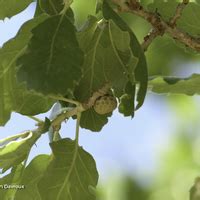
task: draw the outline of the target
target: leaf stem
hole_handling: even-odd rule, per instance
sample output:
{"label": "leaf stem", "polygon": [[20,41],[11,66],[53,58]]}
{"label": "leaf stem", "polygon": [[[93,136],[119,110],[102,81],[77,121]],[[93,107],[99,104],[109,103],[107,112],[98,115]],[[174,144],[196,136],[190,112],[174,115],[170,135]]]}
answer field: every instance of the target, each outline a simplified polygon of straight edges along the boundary
{"label": "leaf stem", "polygon": [[26,116],[33,120],[39,123],[43,123],[44,121],[34,116]]}
{"label": "leaf stem", "polygon": [[30,151],[29,151],[25,160],[24,159],[24,164],[23,162],[24,166],[22,171],[22,175],[23,175],[25,167],[26,167],[28,160],[28,156],[29,158]]}
{"label": "leaf stem", "polygon": [[77,106],[81,104],[77,101],[66,98],[62,96],[58,96],[50,95],[49,97],[53,99],[67,102],[73,104],[77,105]]}
{"label": "leaf stem", "polygon": [[77,116],[76,129],[75,140],[78,145],[79,136],[80,122],[81,116],[81,112],[79,112],[78,111]]}

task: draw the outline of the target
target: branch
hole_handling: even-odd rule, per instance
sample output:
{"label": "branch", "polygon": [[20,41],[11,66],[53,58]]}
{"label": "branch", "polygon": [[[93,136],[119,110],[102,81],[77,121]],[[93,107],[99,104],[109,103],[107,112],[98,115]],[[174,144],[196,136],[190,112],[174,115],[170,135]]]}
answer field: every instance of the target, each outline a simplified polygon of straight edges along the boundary
{"label": "branch", "polygon": [[171,27],[175,27],[176,25],[176,23],[181,16],[184,9],[187,5],[189,2],[189,0],[183,0],[181,4],[180,2],[177,7],[174,15],[170,21],[170,23]]}
{"label": "branch", "polygon": [[80,107],[76,107],[71,110],[67,112],[63,113],[59,115],[53,120],[52,119],[51,125],[53,128],[54,129],[58,130],[57,129],[57,128],[54,127],[60,127],[61,123],[67,119],[73,116],[77,115],[77,113],[81,111],[81,112],[85,110],[83,108],[81,109]]}
{"label": "branch", "polygon": [[[0,140],[0,146],[4,146],[13,141],[15,141],[20,138],[24,138],[31,133],[32,134],[37,134],[35,135],[34,136],[34,144],[40,136],[52,128],[56,133],[58,135],[54,135],[53,141],[57,141],[57,137],[56,139],[55,136],[59,136],[59,132],[58,132],[61,126],[61,123],[67,119],[75,115],[76,115],[77,119],[76,126],[76,133],[75,140],[76,144],[75,149],[75,155],[78,148],[79,131],[80,125],[80,121],[82,112],[92,107],[94,104],[97,98],[106,94],[110,90],[111,86],[107,83],[101,88],[97,91],[93,93],[93,94],[88,100],[85,104],[79,103],[78,101],[78,105],[74,108],[71,109],[56,116],[57,117],[50,122],[49,119],[44,121],[40,120],[37,118],[33,116],[28,116],[32,119],[33,119],[38,122],[37,127],[38,125],[37,129],[32,130],[24,132],[14,136],[12,136],[8,138]],[[22,172],[22,176],[23,175],[27,160],[28,156],[23,160],[24,162],[24,167]],[[75,157],[74,156],[73,162],[75,161]]]}
{"label": "branch", "polygon": [[160,35],[160,32],[156,29],[155,28],[153,29],[149,32],[147,36],[144,37],[144,41],[141,45],[141,46],[143,50],[143,51],[147,51],[148,48],[155,38]]}
{"label": "branch", "polygon": [[[57,116],[56,118],[51,121],[51,126],[53,129],[53,131],[59,131],[59,130],[61,127],[62,122],[69,118],[73,116],[77,116],[78,123],[80,124],[80,116],[82,112],[87,110],[91,108],[95,103],[96,99],[107,94],[111,87],[112,86],[108,83],[107,82],[104,86],[97,91],[93,93],[93,94],[88,100],[86,103],[81,103],[74,101],[73,102],[69,99],[66,99],[59,96],[60,97],[56,97],[52,96],[52,98],[54,98],[58,100],[64,100],[71,103],[75,103],[76,105],[76,107],[75,107],[70,110],[64,112],[58,115]],[[32,116],[29,116],[30,118],[35,120],[38,122],[37,126],[39,127],[33,131],[37,131],[41,132],[42,129],[43,131],[43,126],[45,126],[45,122],[36,118]],[[5,142],[3,139],[1,142],[0,140],[0,145],[4,144]]]}
{"label": "branch", "polygon": [[[131,13],[141,17],[150,23],[156,31],[157,30],[161,35],[164,33],[166,33],[173,38],[178,41],[182,43],[186,46],[196,51],[200,51],[200,38],[196,38],[182,31],[176,27],[171,26],[171,24],[167,22],[164,21],[157,13],[153,13],[145,10],[141,5],[140,3],[135,0],[130,0],[129,3],[125,4],[124,2],[122,9],[121,7],[121,11]],[[180,14],[175,14],[175,18],[174,16],[173,21],[175,20],[176,21],[179,17],[179,15]],[[183,5],[182,5],[180,10],[180,6],[177,8],[178,12],[177,10],[178,13],[183,9]],[[182,4],[186,4],[187,6],[188,0],[184,0]],[[119,0],[114,0],[117,1],[121,1]]]}
{"label": "branch", "polygon": [[104,96],[108,92],[111,87],[112,86],[108,83],[98,90],[99,91],[94,92],[92,96],[90,97],[86,103],[81,103],[71,110],[70,110],[59,115],[53,120],[52,119],[51,126],[54,128],[52,129],[57,129],[57,127],[60,127],[62,122],[71,117],[77,115],[77,114],[87,110],[93,106],[96,100],[97,99],[102,96]]}
{"label": "branch", "polygon": [[[164,28],[162,33],[161,31],[160,33],[159,29],[155,28],[153,28],[148,34],[148,35],[144,37],[144,41],[141,45],[143,50],[146,51],[150,45],[157,36],[165,34],[164,33]],[[180,3],[178,4],[174,15],[171,19],[169,23],[172,28],[175,28],[176,26],[176,24],[178,20],[181,16],[184,9],[187,5],[189,2],[189,0],[183,0],[182,3]],[[135,6],[138,5],[136,1],[135,3],[134,1]],[[141,8],[138,6],[137,6],[137,8]]]}

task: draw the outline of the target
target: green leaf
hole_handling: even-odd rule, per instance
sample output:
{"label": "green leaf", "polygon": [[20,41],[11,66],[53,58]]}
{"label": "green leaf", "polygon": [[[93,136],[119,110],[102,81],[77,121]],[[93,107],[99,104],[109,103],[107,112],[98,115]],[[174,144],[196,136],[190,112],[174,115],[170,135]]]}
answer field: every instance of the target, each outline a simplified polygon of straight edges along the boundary
{"label": "green leaf", "polygon": [[135,78],[136,80],[139,84],[139,89],[137,95],[137,99],[138,103],[136,107],[136,109],[139,109],[143,104],[147,90],[148,76],[146,60],[144,53],[135,35],[132,31],[127,25],[119,16],[117,13],[115,13],[106,1],[104,1],[103,6],[103,14],[105,19],[112,19],[115,23],[121,30],[129,33],[130,39],[130,43],[129,45],[131,49],[134,56],[139,60],[135,70]]}
{"label": "green leaf", "polygon": [[125,93],[120,99],[119,110],[120,113],[124,114],[124,116],[129,116],[133,117],[134,116],[135,104],[134,106],[135,96],[135,85],[134,85],[130,82],[128,82],[126,86]]}
{"label": "green leaf", "polygon": [[193,75],[187,78],[169,77],[157,77],[151,78],[153,79],[149,81],[149,89],[150,87],[152,91],[158,93],[165,93],[178,94],[182,94],[191,95],[200,94],[200,86],[199,88],[200,82],[200,75],[198,74],[193,74]]}
{"label": "green leaf", "polygon": [[5,138],[1,139],[0,142],[0,147],[4,146],[10,143],[10,142],[18,140],[20,138],[26,137],[29,132],[25,132],[23,133],[18,134]]}
{"label": "green leaf", "polygon": [[106,124],[107,124],[108,120],[108,117],[112,115],[112,114],[101,115],[95,112],[93,108],[92,108],[88,110],[83,112],[81,116],[80,126],[83,128],[88,129],[94,132],[98,132],[101,131],[102,127]]}
{"label": "green leaf", "polygon": [[[37,16],[43,13],[47,13],[49,15],[58,15],[63,10],[65,5],[63,1],[64,0],[50,0],[52,1],[46,0],[38,0],[35,13],[35,16]],[[72,9],[70,8],[68,8],[66,12],[66,16],[70,19],[73,24],[74,24],[75,19],[74,18],[74,14]]]}
{"label": "green leaf", "polygon": [[10,117],[10,113],[13,111],[23,114],[28,115],[35,115],[40,113],[45,112],[52,106],[53,101],[41,95],[32,92],[27,90],[24,84],[19,84],[16,79],[16,68],[15,64],[18,57],[23,53],[28,42],[31,37],[31,30],[37,25],[47,18],[46,14],[31,20],[25,23],[21,28],[15,38],[10,40],[6,43],[4,45],[2,49],[0,49],[0,125],[4,125],[8,121]]}
{"label": "green leaf", "polygon": [[9,18],[19,13],[25,9],[32,1],[33,3],[33,0],[17,0],[19,1],[13,0],[1,0],[0,3],[0,20],[5,19],[7,17]]}
{"label": "green leaf", "polygon": [[[0,168],[3,169],[3,173],[4,172],[13,166],[16,166],[26,159],[27,155],[28,155],[31,148],[35,143],[37,140],[41,135],[41,133],[37,131],[29,131],[13,136],[10,138],[4,139],[2,143],[2,141],[0,141],[0,144],[4,144],[4,146],[0,146]],[[12,141],[8,143],[7,144],[8,141]],[[13,141],[10,140],[12,139]]]}
{"label": "green leaf", "polygon": [[[75,91],[75,98],[82,102],[89,100],[87,99],[92,96],[92,94],[104,86],[107,82],[111,83],[111,86],[114,90],[115,95],[119,97],[123,95],[126,85],[128,81],[135,82],[134,73],[135,68],[137,64],[138,60],[132,53],[130,46],[130,37],[128,31],[122,31],[111,19],[107,22],[97,22],[95,17],[90,16],[85,26],[82,31],[78,33],[78,37],[80,45],[84,51],[86,55],[85,60],[83,67],[83,76],[80,82]],[[104,125],[108,122],[107,115],[100,115],[96,113],[92,108],[91,110],[84,112],[81,118],[81,127],[89,129],[93,131],[100,131]]]}
{"label": "green leaf", "polygon": [[87,26],[83,31],[79,33],[79,40],[82,48],[83,46],[86,55],[83,70],[83,77],[75,91],[75,95],[78,100],[83,102],[87,100],[95,92],[105,85],[105,83],[109,82],[114,90],[116,96],[122,96],[124,88],[129,79],[134,80],[134,70],[138,60],[133,56],[129,45],[130,39],[128,33],[120,30],[111,20],[106,23],[102,22],[102,25],[98,25],[98,22],[92,17],[90,17]]}
{"label": "green leaf", "polygon": [[84,151],[82,147],[78,147],[77,143],[69,139],[63,139],[56,142],[50,144],[52,149],[53,155],[49,165],[41,180],[39,182],[38,186],[41,197],[41,199],[46,200],[55,200],[55,199],[59,200],[63,199],[80,200],[78,199],[85,200],[94,200],[96,199],[94,195],[90,193],[89,186],[96,187],[98,179],[98,173],[96,169],[95,161],[93,159],[91,155]]}
{"label": "green leaf", "polygon": [[193,36],[198,37],[199,37],[200,33],[200,20],[199,22],[200,16],[200,5],[195,3],[192,3],[192,2],[188,4],[184,9],[180,19],[179,19],[177,23],[177,27]]}
{"label": "green leaf", "polygon": [[63,10],[64,6],[63,0],[38,0],[38,4],[40,5],[40,9],[44,12],[50,15],[56,15],[58,14]]}
{"label": "green leaf", "polygon": [[36,2],[35,14],[34,12],[34,18],[39,16],[44,13],[44,10],[42,10],[40,5],[39,0]]}
{"label": "green leaf", "polygon": [[[20,183],[21,175],[22,171],[24,167],[23,165],[19,165],[17,166],[12,168],[11,172],[7,175],[2,178],[0,178],[0,183],[1,187],[3,187],[4,188],[0,188],[0,195],[1,199],[6,199],[4,200],[10,199],[14,199],[16,191],[18,190],[14,189],[9,188],[8,190],[8,186],[18,184]],[[19,187],[25,187],[23,186],[19,185],[21,186]],[[22,188],[18,189],[19,190]]]}
{"label": "green leaf", "polygon": [[49,161],[51,157],[47,155],[40,155],[36,157],[35,157],[25,169],[23,165],[19,165],[16,167],[12,168],[12,169],[11,173],[7,175],[0,179],[0,185],[17,185],[21,188],[14,190],[16,189],[0,189],[0,195],[2,199],[10,199],[12,196],[12,199],[19,200],[28,200],[26,199],[35,200],[39,200],[41,199],[38,191],[37,184],[40,179],[45,171],[49,163]]}
{"label": "green leaf", "polygon": [[[25,189],[17,190],[17,192],[15,196],[15,200],[40,200],[41,198],[39,194],[39,193],[37,185],[39,181],[45,172],[46,169],[49,163],[51,156],[47,155],[40,155],[36,157],[35,157],[25,169],[23,175],[23,177],[21,177],[21,185],[22,183],[25,187]],[[7,183],[9,183],[8,181]]]}
{"label": "green leaf", "polygon": [[81,67],[83,60],[83,54],[79,47],[76,37],[75,33],[76,31],[74,26],[65,15],[57,15],[49,18],[32,30],[33,36],[29,44],[26,52],[18,60],[18,66],[20,67],[18,73],[18,77],[19,81],[26,81],[28,89],[33,89],[44,94],[60,94],[65,95],[68,91],[72,91],[80,79],[81,75]]}
{"label": "green leaf", "polygon": [[167,2],[163,0],[154,0],[153,3],[149,4],[148,6],[148,10],[152,12],[156,12],[160,14],[158,15],[162,15],[161,16],[165,21],[169,21],[171,17],[173,17],[176,10],[176,8],[178,4],[178,2],[176,1],[167,1]]}

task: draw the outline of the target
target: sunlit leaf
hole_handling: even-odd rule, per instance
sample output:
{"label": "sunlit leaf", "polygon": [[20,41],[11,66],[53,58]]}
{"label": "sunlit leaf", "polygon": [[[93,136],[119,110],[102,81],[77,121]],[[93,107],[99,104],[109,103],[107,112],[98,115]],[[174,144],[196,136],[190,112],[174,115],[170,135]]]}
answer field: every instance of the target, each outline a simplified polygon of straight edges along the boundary
{"label": "sunlit leaf", "polygon": [[5,18],[7,17],[9,18],[19,13],[25,9],[32,1],[33,3],[33,0],[17,0],[19,1],[13,0],[1,0],[0,3],[0,20]]}
{"label": "sunlit leaf", "polygon": [[17,166],[19,164],[24,160],[25,160],[31,148],[35,143],[40,136],[41,136],[41,132],[37,131],[28,131],[21,134],[17,135],[17,137],[12,136],[13,139],[14,137],[14,140],[9,142],[10,143],[5,143],[11,139],[4,140],[4,143],[0,142],[0,143],[5,145],[1,146],[0,147],[0,168],[4,170],[2,171],[5,171],[11,167],[13,166]]}
{"label": "sunlit leaf", "polygon": [[199,88],[200,82],[200,75],[198,74],[193,74],[193,75],[187,78],[169,77],[156,77],[152,78],[149,82],[149,89],[150,87],[152,91],[158,93],[167,93],[182,94],[191,95],[200,94],[200,86]]}
{"label": "sunlit leaf", "polygon": [[60,200],[63,199],[80,200],[78,199],[85,200],[96,200],[95,196],[90,192],[89,186],[96,187],[97,182],[98,178],[98,174],[96,169],[95,162],[90,154],[83,150],[83,148],[77,146],[76,142],[69,139],[63,139],[56,142],[50,144],[52,149],[53,155],[48,167],[42,178],[39,182],[38,186],[41,197],[41,199],[55,200],[56,199]]}
{"label": "sunlit leaf", "polygon": [[[41,198],[39,194],[37,184],[45,172],[46,169],[49,163],[51,156],[47,155],[40,155],[36,157],[35,157],[25,169],[22,177],[21,178],[21,182],[19,183],[25,186],[25,189],[17,190],[16,197],[15,195],[15,200],[40,200]],[[9,183],[11,182],[6,182]]]}
{"label": "sunlit leaf", "polygon": [[25,23],[21,28],[15,38],[10,40],[6,43],[4,45],[2,49],[0,49],[0,125],[3,125],[9,120],[11,111],[15,111],[27,115],[35,115],[39,113],[46,112],[51,106],[53,102],[47,98],[41,95],[39,95],[27,90],[25,84],[19,84],[16,79],[16,68],[15,64],[18,57],[23,53],[28,42],[31,37],[31,30],[37,25],[47,18],[46,14],[31,20]]}
{"label": "sunlit leaf", "polygon": [[93,93],[105,85],[105,83],[109,82],[114,90],[116,96],[122,96],[124,88],[129,79],[134,80],[134,70],[137,63],[137,58],[133,56],[131,50],[129,46],[130,40],[128,32],[122,31],[114,24],[111,20],[106,23],[102,22],[102,25],[98,25],[98,21],[95,21],[93,17],[90,17],[86,29],[79,33],[79,40],[81,45],[84,49],[86,55],[84,64],[83,69],[83,77],[80,82],[80,83],[75,92],[76,96],[79,100],[83,102],[93,95]]}
{"label": "sunlit leaf", "polygon": [[[139,109],[142,105],[144,101],[147,90],[148,75],[147,68],[146,60],[142,49],[135,35],[132,31],[127,25],[119,16],[118,14],[114,12],[106,1],[104,1],[103,6],[103,14],[105,19],[112,19],[115,23],[121,30],[129,33],[130,39],[130,44],[129,44],[133,54],[137,59],[138,57],[138,62],[136,67],[135,70],[135,79],[139,84],[139,89],[137,94],[137,98],[138,104],[136,105],[136,109]],[[135,88],[132,92],[133,94],[134,92]]]}
{"label": "sunlit leaf", "polygon": [[[6,199],[4,200],[10,199],[14,199],[17,190],[22,190],[26,187],[24,185],[20,185],[21,178],[21,174],[24,167],[23,165],[19,165],[17,166],[12,168],[11,172],[7,175],[2,178],[0,178],[0,186],[1,184],[0,195],[1,199]],[[8,188],[13,185],[17,185],[17,183],[19,187],[18,189],[12,188]]]}
{"label": "sunlit leaf", "polygon": [[[92,94],[98,90],[108,82],[109,82],[114,90],[115,95],[119,97],[124,94],[124,90],[128,81],[135,82],[135,76],[134,71],[137,64],[138,60],[132,53],[130,46],[130,39],[128,31],[122,31],[111,19],[106,23],[103,21],[98,23],[95,18],[91,16],[82,31],[78,33],[78,38],[81,46],[84,50],[86,55],[84,64],[83,69],[83,77],[75,91],[75,95],[77,99],[83,102],[93,95]],[[90,111],[86,111],[82,116],[81,121],[81,126],[89,129],[95,131],[100,131],[103,126],[107,123],[107,116],[105,115],[100,116],[91,109]]]}

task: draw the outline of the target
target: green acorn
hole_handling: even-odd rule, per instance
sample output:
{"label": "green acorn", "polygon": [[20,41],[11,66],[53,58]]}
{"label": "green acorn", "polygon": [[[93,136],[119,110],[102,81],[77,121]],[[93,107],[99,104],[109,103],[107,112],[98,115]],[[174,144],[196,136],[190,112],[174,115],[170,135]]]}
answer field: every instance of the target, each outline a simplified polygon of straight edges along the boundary
{"label": "green acorn", "polygon": [[99,97],[95,102],[94,106],[94,110],[99,114],[101,115],[110,113],[111,112],[117,107],[117,101],[115,97],[111,95],[106,95]]}

